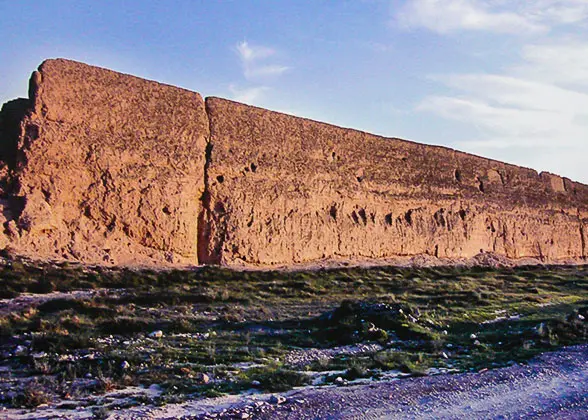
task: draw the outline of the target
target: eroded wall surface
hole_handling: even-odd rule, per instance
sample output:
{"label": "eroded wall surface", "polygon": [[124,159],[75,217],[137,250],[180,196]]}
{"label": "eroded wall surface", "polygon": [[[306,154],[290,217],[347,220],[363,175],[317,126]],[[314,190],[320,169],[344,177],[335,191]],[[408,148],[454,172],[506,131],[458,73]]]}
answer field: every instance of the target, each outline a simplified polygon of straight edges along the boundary
{"label": "eroded wall surface", "polygon": [[215,98],[207,98],[206,103],[211,129],[211,158],[207,169],[208,219],[201,243],[201,259],[224,264],[288,264],[320,259],[355,258],[383,258],[424,254],[445,258],[471,257],[481,252],[494,252],[511,258],[536,257],[546,260],[575,259],[586,257],[586,236],[588,187],[560,177],[454,151],[450,149],[385,138],[282,114]]}
{"label": "eroded wall surface", "polygon": [[124,264],[191,263],[196,262],[199,205],[204,186],[204,162],[208,125],[202,97],[197,93],[67,60],[48,60],[32,76],[30,90],[30,108],[21,125],[20,140],[11,172],[12,213],[5,219],[7,241],[18,252],[39,256],[82,260],[87,262]]}
{"label": "eroded wall surface", "polygon": [[559,177],[443,148],[376,136],[215,98],[202,99],[200,94],[67,60],[48,60],[32,75],[29,99],[10,101],[0,113],[0,202],[3,231],[0,246],[14,253],[45,259],[57,258],[104,264],[185,266],[198,263],[265,266],[297,264],[319,260],[373,260],[426,254],[445,259],[466,258],[488,251],[514,259],[531,257],[550,262],[584,261],[588,253],[588,186]]}

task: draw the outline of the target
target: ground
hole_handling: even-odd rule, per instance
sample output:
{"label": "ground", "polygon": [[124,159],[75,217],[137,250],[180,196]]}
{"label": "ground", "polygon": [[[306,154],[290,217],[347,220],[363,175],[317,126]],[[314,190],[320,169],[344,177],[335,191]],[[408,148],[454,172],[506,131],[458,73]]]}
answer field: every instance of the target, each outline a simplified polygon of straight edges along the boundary
{"label": "ground", "polygon": [[[560,403],[570,416],[586,412],[586,346],[588,334],[588,266],[527,266],[511,268],[467,267],[379,267],[287,272],[267,271],[235,271],[213,268],[166,271],[119,269],[6,260],[0,268],[2,301],[0,307],[0,401],[8,417],[35,418],[46,416],[124,418],[142,413],[154,417],[192,416],[225,412],[223,416],[246,415],[300,418],[355,416],[371,418],[396,415],[444,417],[484,416],[485,410],[532,407],[536,402],[551,409],[545,416],[555,414]],[[269,402],[270,396],[286,393],[286,403]],[[524,403],[505,404],[502,395],[520,399]],[[551,355],[527,365],[533,356],[556,351]],[[246,411],[250,400],[259,405]],[[405,401],[414,401],[415,412]],[[503,411],[506,417],[519,414]],[[580,345],[558,352],[562,347]]]}

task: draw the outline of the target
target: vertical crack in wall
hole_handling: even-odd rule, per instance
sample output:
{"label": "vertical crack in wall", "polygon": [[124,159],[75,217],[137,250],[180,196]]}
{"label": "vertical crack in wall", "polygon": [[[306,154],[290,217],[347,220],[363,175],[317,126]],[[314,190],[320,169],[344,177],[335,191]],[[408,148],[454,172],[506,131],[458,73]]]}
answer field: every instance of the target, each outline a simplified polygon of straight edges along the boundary
{"label": "vertical crack in wall", "polygon": [[204,178],[204,189],[200,199],[201,203],[197,226],[197,252],[198,264],[218,264],[220,261],[220,256],[212,250],[211,242],[213,233],[212,226],[213,221],[212,218],[211,199],[209,173],[213,146],[212,143],[212,125],[209,113],[208,103],[205,97],[205,113],[208,124],[208,136],[206,140],[204,170],[203,174]]}

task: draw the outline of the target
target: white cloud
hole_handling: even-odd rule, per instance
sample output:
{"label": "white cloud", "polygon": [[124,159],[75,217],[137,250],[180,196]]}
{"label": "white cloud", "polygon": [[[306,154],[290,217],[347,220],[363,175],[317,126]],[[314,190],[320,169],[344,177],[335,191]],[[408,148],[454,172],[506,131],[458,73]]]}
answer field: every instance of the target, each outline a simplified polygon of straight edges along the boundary
{"label": "white cloud", "polygon": [[443,34],[469,30],[508,34],[532,34],[545,33],[558,26],[585,22],[588,18],[588,1],[584,0],[408,0],[395,16],[396,22],[405,28],[423,28]]}
{"label": "white cloud", "polygon": [[483,72],[455,73],[430,76],[449,89],[449,93],[428,95],[417,105],[417,111],[433,113],[445,119],[458,122],[473,129],[473,138],[452,144],[460,149],[541,169],[545,169],[588,181],[588,173],[584,161],[588,151],[588,45],[585,34],[588,29],[588,0],[408,0],[395,15],[396,22],[407,29],[423,28],[443,35],[468,31],[484,32],[488,34],[518,35],[535,35],[533,42],[528,42],[529,38],[521,37],[522,43],[501,45],[516,45],[520,50],[518,62],[492,74]]}
{"label": "white cloud", "polygon": [[281,75],[290,69],[283,65],[275,64],[275,59],[277,55],[275,50],[266,46],[256,45],[251,45],[246,41],[242,41],[235,45],[234,50],[238,57],[241,64],[244,79],[246,80],[248,86],[243,87],[236,84],[229,85],[229,89],[231,98],[237,101],[247,103],[253,105],[262,106],[267,93],[272,90],[270,86]]}
{"label": "white cloud", "polygon": [[231,98],[236,101],[254,105],[259,104],[263,97],[264,93],[268,91],[270,87],[262,86],[257,86],[245,88],[240,88],[234,85],[230,85],[229,89],[231,93]]}
{"label": "white cloud", "polygon": [[275,50],[264,46],[255,46],[251,45],[246,41],[242,41],[236,45],[236,51],[242,64],[244,77],[248,80],[258,80],[278,76],[290,69],[286,66],[267,63],[267,60],[276,54]]}
{"label": "white cloud", "polygon": [[477,0],[414,0],[407,2],[397,15],[395,20],[402,25],[409,28],[422,27],[438,33],[448,33],[460,30],[482,30],[503,33],[534,33],[546,31],[546,26],[524,15],[508,10],[500,10],[501,8],[491,7],[493,2]]}
{"label": "white cloud", "polygon": [[588,87],[588,44],[572,41],[557,42],[552,42],[541,44],[527,45],[523,47],[522,57],[525,62],[514,69],[514,73],[520,77],[525,77],[566,86],[575,86],[578,88]]}
{"label": "white cloud", "polygon": [[431,95],[423,99],[417,107],[418,111],[433,113],[445,119],[456,121],[474,128],[477,134],[472,139],[452,144],[457,148],[475,153],[569,176],[584,182],[588,182],[588,172],[584,162],[588,153],[588,43],[566,41],[523,46],[518,64],[498,74],[477,73],[438,75],[431,77],[453,91],[448,95]]}
{"label": "white cloud", "polygon": [[247,41],[243,41],[237,44],[236,49],[240,57],[243,62],[251,62],[259,59],[263,59],[268,57],[274,54],[276,52],[272,49],[267,47],[259,46],[250,46]]}

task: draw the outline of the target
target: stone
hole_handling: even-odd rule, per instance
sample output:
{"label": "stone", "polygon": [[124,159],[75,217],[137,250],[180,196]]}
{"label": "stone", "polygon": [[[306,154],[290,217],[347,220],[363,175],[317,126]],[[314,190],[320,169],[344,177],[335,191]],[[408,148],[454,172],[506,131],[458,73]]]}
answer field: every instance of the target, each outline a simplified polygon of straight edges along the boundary
{"label": "stone", "polygon": [[207,384],[210,382],[210,378],[207,374],[200,372],[195,375],[195,377],[196,381],[201,384]]}
{"label": "stone", "polygon": [[272,395],[269,400],[270,403],[278,405],[285,403],[287,401],[286,397],[284,397],[280,395]]}
{"label": "stone", "polygon": [[151,338],[153,338],[158,339],[163,337],[163,331],[159,330],[156,330],[152,332],[147,335]]}
{"label": "stone", "polygon": [[120,366],[122,370],[128,370],[130,368],[130,364],[129,362],[125,360],[126,361],[121,362],[121,365]]}

